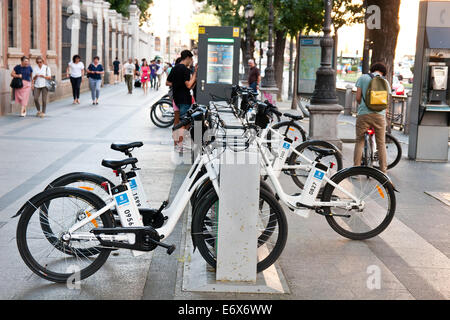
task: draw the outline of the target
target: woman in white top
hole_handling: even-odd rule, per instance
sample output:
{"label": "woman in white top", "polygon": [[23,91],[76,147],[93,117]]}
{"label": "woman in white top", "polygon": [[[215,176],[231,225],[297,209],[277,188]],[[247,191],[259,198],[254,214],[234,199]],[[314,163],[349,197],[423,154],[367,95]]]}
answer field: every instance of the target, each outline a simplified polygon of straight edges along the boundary
{"label": "woman in white top", "polygon": [[[46,81],[51,79],[51,72],[49,66],[45,65],[42,57],[38,57],[36,60],[37,65],[33,69],[32,87],[33,91],[35,105],[37,110],[37,116],[42,118],[45,116],[47,100],[48,90],[46,86]],[[42,112],[41,112],[39,99],[42,93]]]}
{"label": "woman in white top", "polygon": [[69,63],[66,71],[67,75],[70,79],[72,87],[74,101],[73,104],[80,104],[79,98],[80,94],[80,89],[82,81],[85,71],[85,67],[83,63],[81,61],[81,57],[78,55],[74,55],[72,59],[72,62]]}

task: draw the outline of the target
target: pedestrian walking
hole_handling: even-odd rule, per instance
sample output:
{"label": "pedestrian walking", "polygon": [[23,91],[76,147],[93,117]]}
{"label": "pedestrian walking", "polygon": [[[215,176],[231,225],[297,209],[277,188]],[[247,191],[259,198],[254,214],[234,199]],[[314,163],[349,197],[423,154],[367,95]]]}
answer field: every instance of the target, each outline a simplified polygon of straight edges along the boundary
{"label": "pedestrian walking", "polygon": [[164,72],[164,67],[161,61],[161,60],[158,59],[156,65],[157,65],[157,69],[156,73],[158,84],[158,88],[161,85],[162,81],[162,76]]}
{"label": "pedestrian walking", "polygon": [[141,81],[144,94],[147,94],[148,90],[148,85],[150,81],[150,68],[148,64],[147,60],[143,59],[143,64],[141,68]]}
{"label": "pedestrian walking", "polygon": [[[33,69],[33,78],[32,85],[35,105],[37,110],[37,116],[42,118],[45,116],[46,110],[47,100],[48,94],[47,81],[51,79],[51,71],[49,67],[45,65],[42,57],[38,57],[36,60],[37,65]],[[40,103],[39,99],[42,94],[42,112],[40,107]]]}
{"label": "pedestrian walking", "polygon": [[132,59],[130,58],[129,58],[127,63],[125,63],[123,69],[125,81],[127,85],[129,94],[132,94],[133,88],[133,80],[135,76],[136,70],[135,64],[134,64]]}
{"label": "pedestrian walking", "polygon": [[14,88],[15,101],[21,105],[21,112],[20,116],[25,118],[26,114],[26,108],[28,103],[31,90],[31,86],[32,80],[33,70],[30,65],[29,58],[25,56],[21,56],[21,64],[15,66],[11,74],[12,78],[20,78],[23,84],[22,88]]}
{"label": "pedestrian walking", "polygon": [[85,67],[79,55],[74,55],[72,59],[72,62],[69,63],[66,71],[68,79],[70,76],[70,81],[71,83],[74,101],[73,104],[80,104],[79,98],[80,96],[80,90],[82,82],[82,79],[85,73]]}
{"label": "pedestrian walking", "polygon": [[114,80],[114,84],[116,85],[119,81],[119,74],[120,66],[120,62],[118,58],[119,57],[116,57],[114,62],[113,63]]}
{"label": "pedestrian walking", "polygon": [[375,136],[378,153],[379,165],[382,172],[387,173],[386,147],[385,145],[386,123],[386,110],[374,111],[371,106],[366,104],[367,101],[370,101],[366,95],[372,81],[377,77],[381,77],[385,82],[387,86],[387,92],[390,93],[390,86],[384,78],[387,73],[387,69],[384,63],[378,62],[372,65],[370,69],[370,74],[364,74],[358,79],[355,86],[357,87],[356,99],[359,105],[358,109],[355,129],[356,131],[356,142],[354,152],[354,166],[361,166],[364,144],[365,133],[370,129],[373,128],[375,132]]}
{"label": "pedestrian walking", "polygon": [[136,70],[135,75],[135,80],[139,78],[138,77],[140,76],[140,67],[138,59],[135,59],[135,72]]}
{"label": "pedestrian walking", "polygon": [[104,74],[104,70],[103,66],[99,63],[100,59],[97,55],[89,66],[87,71],[89,79],[89,87],[90,87],[93,104],[94,105],[98,105],[98,101],[100,94],[100,89],[102,80],[101,75]]}
{"label": "pedestrian walking", "polygon": [[167,62],[166,63],[166,67],[165,65],[164,72],[166,73],[166,77],[168,77],[173,67],[171,63]]}
{"label": "pedestrian walking", "polygon": [[[172,86],[174,103],[178,108],[180,117],[184,116],[190,108],[193,100],[190,90],[196,85],[198,65],[196,66],[192,75],[189,68],[193,62],[193,56],[192,52],[188,50],[181,51],[180,63],[174,66],[167,79],[166,86]],[[183,143],[183,136],[181,133],[175,147],[179,152],[183,152],[182,141]]]}
{"label": "pedestrian walking", "polygon": [[151,88],[156,88],[156,82],[158,66],[156,64],[155,60],[152,60],[150,66],[150,74],[151,84]]}
{"label": "pedestrian walking", "polygon": [[259,87],[261,80],[260,70],[256,67],[256,64],[254,60],[252,59],[251,58],[248,62],[249,66],[248,77],[248,81],[249,87],[250,87],[255,91],[259,90]]}

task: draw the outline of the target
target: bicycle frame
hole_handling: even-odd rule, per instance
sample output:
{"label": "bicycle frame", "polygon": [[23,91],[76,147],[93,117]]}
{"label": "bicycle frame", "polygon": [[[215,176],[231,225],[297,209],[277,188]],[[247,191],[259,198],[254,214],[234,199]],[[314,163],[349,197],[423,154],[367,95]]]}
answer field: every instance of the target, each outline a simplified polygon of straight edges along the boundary
{"label": "bicycle frame", "polygon": [[[271,161],[267,156],[267,152],[263,151],[264,146],[263,145],[264,141],[258,137],[255,139],[261,158],[261,162],[277,193],[281,200],[292,209],[298,209],[303,206],[300,201],[301,195],[292,196],[284,192],[280,182],[279,182],[277,173],[273,167]],[[323,178],[325,183],[328,183],[348,196],[355,201],[355,203],[343,201],[333,201],[329,202],[315,201],[310,207],[344,207],[351,208],[355,205],[359,207],[363,204],[358,198],[340,186],[334,183],[326,174]],[[303,154],[296,152],[307,164],[305,166],[305,171],[310,172],[317,162],[306,158]],[[292,144],[288,145],[288,151],[292,148]],[[303,189],[302,192],[306,192]]]}
{"label": "bicycle frame", "polygon": [[[211,159],[210,154],[207,153],[197,156],[196,160],[188,173],[170,206],[162,210],[162,214],[168,217],[166,224],[160,228],[156,229],[162,238],[166,238],[172,233],[175,226],[182,214],[196,188],[208,179],[212,181],[214,189],[219,193],[218,178],[218,171],[213,163],[214,159]],[[110,191],[112,201],[98,211],[75,223],[68,231],[72,239],[77,240],[96,240],[96,236],[88,232],[75,232],[80,228],[94,220],[111,209],[116,208],[121,220],[127,221],[128,216],[123,216],[116,199],[113,200],[113,196]],[[117,241],[130,241],[128,235],[101,235],[102,239],[113,238]],[[127,191],[131,191],[130,183],[128,181],[125,185]],[[198,177],[198,176],[204,166],[207,172]],[[139,211],[135,212],[129,214],[139,215]],[[130,201],[135,204],[133,196]],[[132,205],[130,209],[138,208]]]}

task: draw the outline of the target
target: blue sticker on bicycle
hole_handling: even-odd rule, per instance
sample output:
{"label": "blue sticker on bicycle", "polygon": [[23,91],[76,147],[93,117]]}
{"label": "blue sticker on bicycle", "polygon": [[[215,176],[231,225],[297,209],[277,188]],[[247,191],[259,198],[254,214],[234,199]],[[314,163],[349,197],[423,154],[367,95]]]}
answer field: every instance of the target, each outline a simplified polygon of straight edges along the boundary
{"label": "blue sticker on bicycle", "polygon": [[290,148],[291,144],[290,144],[286,142],[283,144],[283,148],[288,149]]}
{"label": "blue sticker on bicycle", "polygon": [[120,195],[115,197],[116,201],[119,206],[126,204],[130,203],[129,202],[129,201],[128,197],[126,193]]}
{"label": "blue sticker on bicycle", "polygon": [[314,175],[314,177],[320,180],[322,180],[325,174],[324,172],[317,170]]}
{"label": "blue sticker on bicycle", "polygon": [[129,183],[130,183],[130,188],[133,190],[137,188],[137,184],[135,179],[131,179]]}

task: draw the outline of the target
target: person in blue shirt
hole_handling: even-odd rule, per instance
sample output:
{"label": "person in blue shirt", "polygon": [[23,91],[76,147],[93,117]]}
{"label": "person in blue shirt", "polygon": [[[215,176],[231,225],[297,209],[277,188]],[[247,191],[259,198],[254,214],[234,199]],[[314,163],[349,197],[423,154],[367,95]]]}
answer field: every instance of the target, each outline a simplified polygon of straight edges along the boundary
{"label": "person in blue shirt", "polygon": [[101,75],[104,74],[104,70],[103,66],[99,63],[100,59],[97,55],[89,66],[87,71],[89,79],[89,87],[90,87],[93,104],[94,105],[98,105],[98,100],[100,93],[100,89],[102,80]]}
{"label": "person in blue shirt", "polygon": [[156,86],[156,82],[157,72],[159,68],[155,61],[156,60],[152,60],[150,66],[150,73],[151,71],[150,78],[151,88],[155,88]]}
{"label": "person in blue shirt", "polygon": [[[380,170],[386,174],[387,169],[386,150],[385,143],[386,123],[385,119],[386,115],[386,109],[378,112],[369,109],[365,102],[366,100],[366,93],[369,87],[372,77],[368,74],[363,74],[357,81],[355,86],[357,87],[356,100],[359,105],[357,114],[355,130],[356,130],[356,142],[354,152],[354,166],[361,166],[364,144],[364,137],[367,130],[373,128],[375,132],[376,144],[377,146]],[[387,69],[385,64],[381,62],[378,62],[371,65],[370,72],[373,76],[378,76],[385,77],[387,73]]]}
{"label": "person in blue shirt", "polygon": [[12,78],[18,78],[22,79],[23,87],[14,90],[15,101],[21,105],[21,117],[26,117],[26,109],[30,95],[31,91],[32,81],[32,76],[33,70],[30,65],[29,58],[24,55],[21,59],[21,64],[15,66],[11,74]]}

